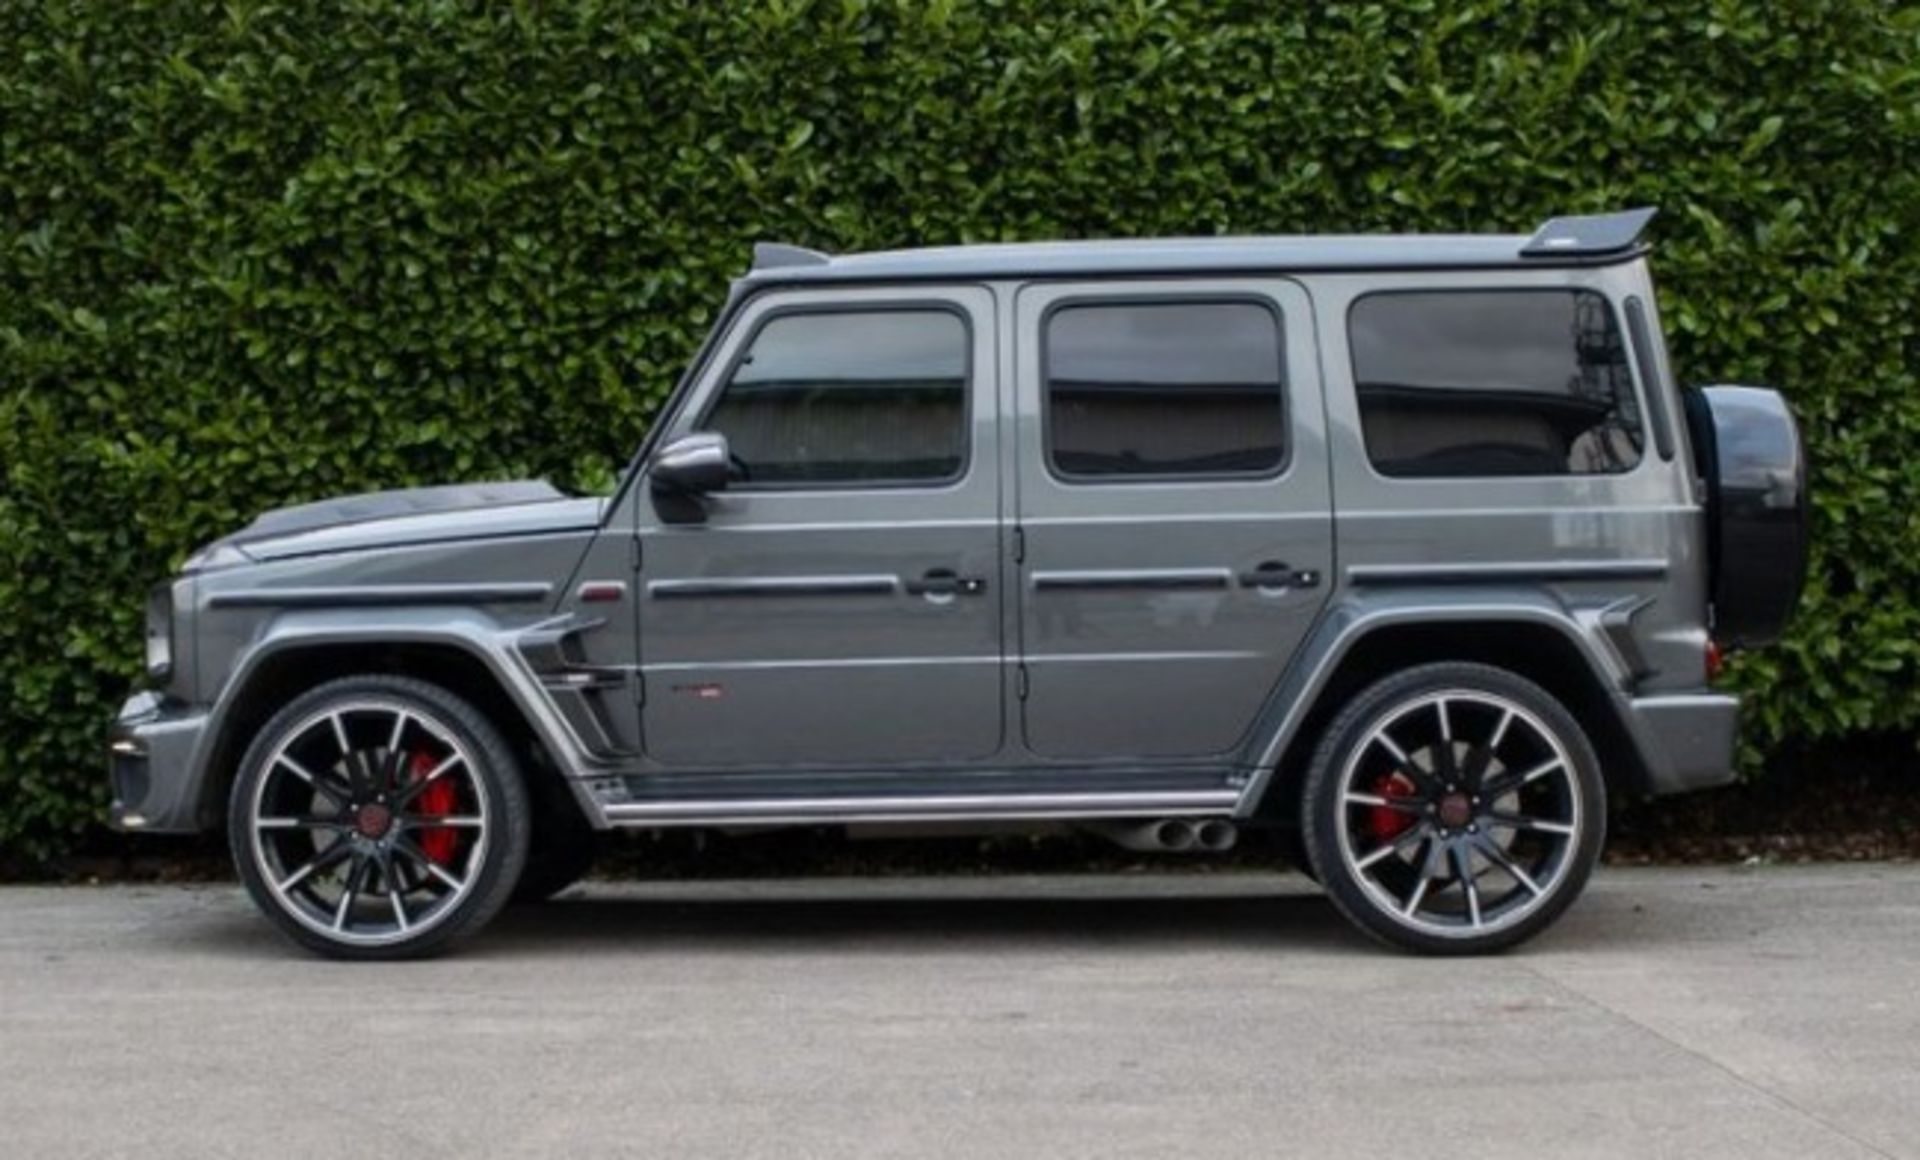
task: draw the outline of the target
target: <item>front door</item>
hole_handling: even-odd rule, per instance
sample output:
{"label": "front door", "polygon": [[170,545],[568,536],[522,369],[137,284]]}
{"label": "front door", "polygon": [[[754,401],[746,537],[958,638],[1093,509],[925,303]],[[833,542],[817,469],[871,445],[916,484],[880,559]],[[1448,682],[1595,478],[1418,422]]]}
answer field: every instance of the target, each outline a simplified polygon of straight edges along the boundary
{"label": "front door", "polygon": [[1323,414],[1309,302],[1298,284],[1276,278],[1190,282],[1029,286],[1018,295],[1017,448],[1021,657],[1027,672],[1023,738],[1041,758],[1221,763],[1237,749],[1325,601],[1332,561],[1332,526]]}
{"label": "front door", "polygon": [[726,436],[737,467],[734,483],[706,499],[703,523],[669,524],[640,488],[642,731],[647,758],[669,769],[897,767],[979,761],[1003,745],[1000,490],[992,297],[978,286],[901,290],[797,290],[758,297],[746,307],[665,435],[712,430]]}

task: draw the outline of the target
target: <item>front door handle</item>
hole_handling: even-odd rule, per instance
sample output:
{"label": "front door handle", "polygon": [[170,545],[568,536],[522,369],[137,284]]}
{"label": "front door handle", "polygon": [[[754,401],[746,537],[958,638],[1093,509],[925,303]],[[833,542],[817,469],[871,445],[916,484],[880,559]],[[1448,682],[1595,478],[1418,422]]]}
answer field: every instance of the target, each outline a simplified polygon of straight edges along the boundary
{"label": "front door handle", "polygon": [[1252,569],[1241,573],[1238,578],[1242,586],[1267,590],[1299,588],[1303,589],[1317,587],[1320,582],[1320,572],[1311,569],[1293,570],[1285,562],[1268,560],[1263,562]]}
{"label": "front door handle", "polygon": [[981,594],[986,590],[987,580],[979,577],[962,577],[952,570],[942,568],[929,570],[918,581],[908,581],[905,587],[909,594],[934,598]]}

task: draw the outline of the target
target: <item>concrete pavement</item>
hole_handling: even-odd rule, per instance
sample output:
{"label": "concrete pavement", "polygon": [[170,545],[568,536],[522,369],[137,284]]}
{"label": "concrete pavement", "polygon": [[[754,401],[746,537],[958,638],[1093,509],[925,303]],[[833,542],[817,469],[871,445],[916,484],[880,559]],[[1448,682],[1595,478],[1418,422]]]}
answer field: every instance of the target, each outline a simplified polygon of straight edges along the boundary
{"label": "concrete pavement", "polygon": [[315,961],[291,949],[229,886],[0,889],[0,1155],[11,1157],[626,1155],[665,1156],[1341,1156],[1920,1157],[1920,867],[1908,866],[1604,871],[1565,921],[1527,949],[1495,960],[1436,961],[1397,956],[1361,940],[1304,881],[1266,874],[592,885],[548,906],[513,911],[453,958],[422,964],[355,966]]}

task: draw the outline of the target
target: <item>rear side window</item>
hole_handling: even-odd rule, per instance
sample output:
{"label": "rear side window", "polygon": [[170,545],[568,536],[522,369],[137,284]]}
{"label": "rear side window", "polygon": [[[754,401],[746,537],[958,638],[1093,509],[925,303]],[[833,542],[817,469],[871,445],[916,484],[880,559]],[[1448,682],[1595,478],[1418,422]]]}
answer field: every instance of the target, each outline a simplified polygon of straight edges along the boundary
{"label": "rear side window", "polygon": [[1148,477],[1268,475],[1284,466],[1286,452],[1280,319],[1270,307],[1253,301],[1067,305],[1048,314],[1043,338],[1047,453],[1054,472],[1065,478],[1119,480]]}
{"label": "rear side window", "polygon": [[726,435],[743,486],[848,486],[947,482],[962,474],[967,454],[968,331],[960,316],[942,309],[800,313],[776,316],[760,327],[702,428]]}
{"label": "rear side window", "polygon": [[1372,465],[1384,475],[1410,478],[1591,475],[1625,472],[1639,463],[1643,444],[1642,421],[1619,328],[1606,298],[1588,290],[1394,292],[1364,296],[1349,314],[1349,336],[1366,445]]}

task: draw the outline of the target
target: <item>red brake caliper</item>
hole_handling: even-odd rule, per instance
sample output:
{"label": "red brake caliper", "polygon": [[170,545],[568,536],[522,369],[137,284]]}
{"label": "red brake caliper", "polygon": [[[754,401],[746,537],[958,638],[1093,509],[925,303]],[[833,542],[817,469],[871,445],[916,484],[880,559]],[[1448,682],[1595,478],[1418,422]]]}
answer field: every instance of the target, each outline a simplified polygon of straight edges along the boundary
{"label": "red brake caliper", "polygon": [[[1415,818],[1410,814],[1384,806],[1372,806],[1366,813],[1366,829],[1379,842],[1390,842],[1414,824]],[[1412,781],[1396,771],[1376,778],[1372,786],[1372,793],[1385,798],[1404,798],[1416,796],[1417,788]]]}
{"label": "red brake caliper", "polygon": [[[457,789],[450,779],[444,777],[422,789],[416,801],[416,811],[422,815],[435,817],[451,815],[457,805]],[[458,832],[449,826],[421,829],[418,840],[422,851],[433,862],[443,866],[451,864],[455,856]],[[410,766],[410,776],[416,781],[423,779],[439,762],[430,754],[418,752],[413,756]]]}

